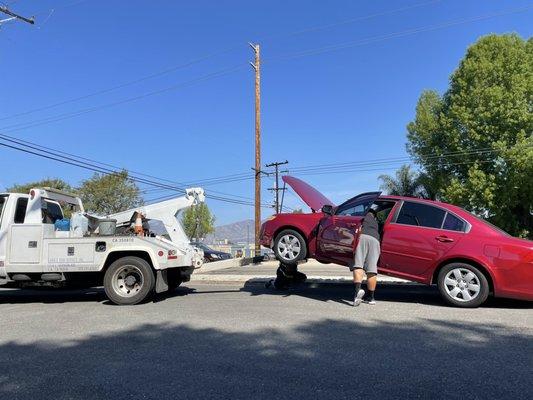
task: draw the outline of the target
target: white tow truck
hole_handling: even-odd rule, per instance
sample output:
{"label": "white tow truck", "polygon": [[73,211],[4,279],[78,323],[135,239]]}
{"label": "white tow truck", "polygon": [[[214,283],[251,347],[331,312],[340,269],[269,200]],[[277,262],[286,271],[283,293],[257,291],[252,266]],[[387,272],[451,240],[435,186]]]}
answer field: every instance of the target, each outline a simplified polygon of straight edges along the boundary
{"label": "white tow truck", "polygon": [[[202,266],[203,252],[191,245],[177,218],[181,210],[206,200],[202,188],[187,189],[184,196],[110,215],[103,218],[86,213],[81,200],[73,195],[49,188],[33,188],[29,194],[0,193],[0,279],[9,284],[21,287],[42,286],[63,286],[70,285],[90,287],[103,285],[108,299],[117,304],[135,304],[141,302],[154,292],[158,293],[174,288],[189,280],[194,269]],[[65,219],[65,213],[70,213],[70,219]]]}

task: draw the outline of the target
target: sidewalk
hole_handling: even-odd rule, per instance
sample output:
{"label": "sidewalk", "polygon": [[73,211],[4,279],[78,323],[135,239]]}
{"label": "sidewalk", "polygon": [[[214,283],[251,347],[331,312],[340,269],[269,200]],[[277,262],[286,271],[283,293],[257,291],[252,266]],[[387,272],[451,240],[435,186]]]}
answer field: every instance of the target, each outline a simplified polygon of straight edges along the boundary
{"label": "sidewalk", "polygon": [[[275,261],[263,262],[259,264],[252,264],[241,266],[239,259],[232,259],[223,261],[204,264],[201,268],[195,271],[191,277],[191,282],[220,283],[263,283],[267,282],[275,277],[279,263]],[[314,260],[309,260],[308,262],[299,265],[299,270],[307,275],[307,283],[334,284],[352,284],[352,274],[347,267],[335,264],[322,264]],[[412,284],[412,282],[398,278],[391,277],[383,275],[378,275],[378,282],[383,282],[401,284]]]}

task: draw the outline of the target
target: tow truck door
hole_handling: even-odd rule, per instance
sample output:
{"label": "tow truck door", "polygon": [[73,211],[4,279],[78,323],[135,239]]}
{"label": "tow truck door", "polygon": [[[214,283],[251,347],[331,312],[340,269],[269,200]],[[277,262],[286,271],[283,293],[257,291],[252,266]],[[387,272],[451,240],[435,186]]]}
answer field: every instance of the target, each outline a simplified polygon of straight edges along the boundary
{"label": "tow truck door", "polygon": [[368,209],[379,196],[382,192],[370,192],[361,194],[350,199],[336,208],[334,214],[325,216],[320,223],[317,235],[317,257],[321,259],[328,260],[339,263],[343,265],[350,265],[353,261],[355,249],[358,239],[358,228],[360,227],[362,220]]}

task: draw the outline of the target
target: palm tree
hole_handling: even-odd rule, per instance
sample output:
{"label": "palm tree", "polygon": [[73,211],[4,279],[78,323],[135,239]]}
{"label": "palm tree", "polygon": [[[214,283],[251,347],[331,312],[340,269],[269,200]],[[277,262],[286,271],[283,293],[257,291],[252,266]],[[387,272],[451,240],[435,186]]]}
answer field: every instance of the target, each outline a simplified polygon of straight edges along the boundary
{"label": "palm tree", "polygon": [[395,172],[395,177],[388,175],[380,175],[379,178],[382,182],[380,188],[391,195],[418,197],[423,194],[424,189],[419,179],[419,174],[414,171],[412,171],[410,165],[403,165],[400,169]]}

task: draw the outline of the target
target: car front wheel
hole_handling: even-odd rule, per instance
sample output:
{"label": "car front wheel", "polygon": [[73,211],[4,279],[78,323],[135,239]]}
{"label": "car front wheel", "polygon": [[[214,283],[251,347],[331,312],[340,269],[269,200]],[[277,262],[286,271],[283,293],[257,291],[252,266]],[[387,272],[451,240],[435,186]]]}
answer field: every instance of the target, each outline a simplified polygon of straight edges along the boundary
{"label": "car front wheel", "polygon": [[274,251],[277,259],[288,264],[294,264],[306,258],[307,254],[306,242],[302,235],[296,231],[291,229],[287,229],[278,234],[274,242]]}
{"label": "car front wheel", "polygon": [[452,263],[443,267],[439,273],[438,278],[438,287],[441,295],[445,301],[452,305],[459,307],[477,307],[486,301],[489,294],[489,286],[488,281],[484,274],[477,268],[467,263]]}

